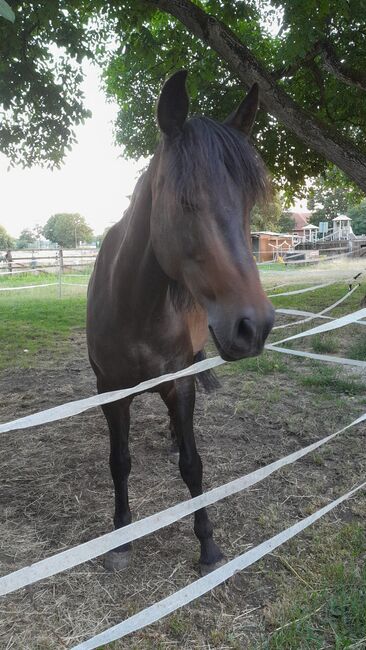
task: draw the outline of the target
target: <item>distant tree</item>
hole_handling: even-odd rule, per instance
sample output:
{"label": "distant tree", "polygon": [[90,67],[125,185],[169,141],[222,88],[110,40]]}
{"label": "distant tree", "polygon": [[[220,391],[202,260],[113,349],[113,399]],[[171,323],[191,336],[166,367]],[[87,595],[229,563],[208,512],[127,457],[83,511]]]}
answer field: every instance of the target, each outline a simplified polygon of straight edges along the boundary
{"label": "distant tree", "polygon": [[105,237],[109,230],[110,230],[111,226],[107,226],[104,230],[103,233],[95,236],[95,240],[98,247],[101,245]]}
{"label": "distant tree", "polygon": [[278,225],[280,232],[287,233],[292,232],[295,228],[295,220],[288,213],[284,212],[283,212],[280,217],[278,224]]}
{"label": "distant tree", "polygon": [[280,218],[283,211],[283,207],[279,193],[275,193],[271,200],[262,205],[255,206],[252,211],[251,224],[251,230],[254,231],[273,230],[277,230]]}
{"label": "distant tree", "polygon": [[334,218],[340,214],[346,214],[348,207],[348,195],[347,191],[340,187],[336,188],[331,188],[326,186],[323,179],[319,178],[311,192],[310,201],[306,202],[309,210],[313,207],[311,219],[312,224],[317,225],[322,221],[326,221],[331,222]]}
{"label": "distant tree", "polygon": [[93,232],[86,222],[84,217],[77,213],[59,213],[50,217],[43,228],[43,235],[49,240],[58,244],[62,247],[69,248],[77,247],[80,241],[90,243],[93,239]]}
{"label": "distant tree", "polygon": [[36,240],[40,240],[43,235],[43,226],[39,224],[35,224],[35,225],[32,229],[32,231],[34,234]]}
{"label": "distant tree", "polygon": [[23,249],[27,247],[28,245],[36,242],[36,235],[33,230],[29,229],[23,229],[16,243],[16,247],[19,249]]}
{"label": "distant tree", "polygon": [[352,220],[352,227],[355,234],[358,235],[366,234],[366,200],[362,200],[357,206],[350,208],[347,214]]}
{"label": "distant tree", "polygon": [[330,221],[340,214],[347,214],[351,206],[357,205],[365,195],[356,187],[350,187],[349,181],[337,168],[333,167],[328,170],[326,174],[318,177],[310,189],[307,196],[307,208],[312,211],[311,221],[314,225],[318,225],[322,221]]}
{"label": "distant tree", "polygon": [[0,249],[4,249],[13,248],[15,243],[13,238],[9,235],[5,228],[1,225],[0,226]]}

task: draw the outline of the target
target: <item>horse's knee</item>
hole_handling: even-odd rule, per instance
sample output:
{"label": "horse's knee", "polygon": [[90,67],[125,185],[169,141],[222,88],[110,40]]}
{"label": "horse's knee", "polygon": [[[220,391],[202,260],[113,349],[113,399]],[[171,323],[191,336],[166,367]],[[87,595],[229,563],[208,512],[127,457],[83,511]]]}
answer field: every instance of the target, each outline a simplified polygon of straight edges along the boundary
{"label": "horse's knee", "polygon": [[181,450],[179,458],[179,466],[181,475],[186,484],[190,486],[197,483],[200,485],[202,481],[202,462],[200,457],[198,453],[191,456],[188,456],[183,452],[183,454]]}

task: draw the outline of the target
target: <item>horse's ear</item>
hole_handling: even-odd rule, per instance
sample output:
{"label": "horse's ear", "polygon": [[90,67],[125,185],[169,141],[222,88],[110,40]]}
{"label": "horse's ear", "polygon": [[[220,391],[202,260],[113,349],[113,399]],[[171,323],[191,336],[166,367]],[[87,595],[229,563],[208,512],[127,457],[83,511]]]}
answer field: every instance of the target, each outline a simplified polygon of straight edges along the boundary
{"label": "horse's ear", "polygon": [[163,87],[158,101],[157,110],[157,118],[159,127],[164,134],[172,136],[182,129],[184,123],[187,117],[189,105],[189,100],[185,84],[187,74],[187,70],[181,70],[172,75],[165,83]]}
{"label": "horse's ear", "polygon": [[259,103],[259,88],[257,83],[255,82],[249,92],[235,111],[223,122],[243,132],[247,135],[250,135],[255,119]]}

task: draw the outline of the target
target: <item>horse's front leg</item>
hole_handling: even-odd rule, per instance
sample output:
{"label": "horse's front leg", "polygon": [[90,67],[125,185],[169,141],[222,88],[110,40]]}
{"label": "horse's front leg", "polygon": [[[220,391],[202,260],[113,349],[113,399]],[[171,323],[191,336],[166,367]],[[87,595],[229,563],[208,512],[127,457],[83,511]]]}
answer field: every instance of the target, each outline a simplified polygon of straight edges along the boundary
{"label": "horse's front leg", "polygon": [[[177,440],[179,451],[179,466],[181,475],[189,490],[192,497],[202,494],[202,463],[196,447],[193,428],[193,417],[195,402],[195,387],[194,378],[189,377],[178,380],[172,384],[166,385],[166,389],[162,385],[161,396],[168,407]],[[206,509],[202,508],[194,513],[194,531],[201,545],[200,566],[203,575],[211,571],[223,562],[224,557],[220,549],[213,539],[213,525],[208,517]]]}
{"label": "horse's front leg", "polygon": [[[128,444],[130,420],[130,400],[121,400],[121,401],[102,406],[103,411],[108,423],[110,435],[110,468],[115,490],[115,505],[114,524],[116,529],[120,528],[131,523],[132,519],[128,499],[128,479],[131,468],[131,461]],[[118,570],[126,567],[129,561],[132,547],[129,543],[116,548],[105,555],[104,562],[106,568],[112,570]]]}

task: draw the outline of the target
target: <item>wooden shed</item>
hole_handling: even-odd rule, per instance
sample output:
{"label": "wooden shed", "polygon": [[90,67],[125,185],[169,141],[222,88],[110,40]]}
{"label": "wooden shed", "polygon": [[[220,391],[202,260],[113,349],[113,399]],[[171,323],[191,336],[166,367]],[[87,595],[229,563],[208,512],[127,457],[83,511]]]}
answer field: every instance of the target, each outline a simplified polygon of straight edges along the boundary
{"label": "wooden shed", "polygon": [[276,261],[290,251],[293,250],[293,235],[291,234],[279,233],[268,231],[251,232],[252,246],[252,250],[257,262]]}

